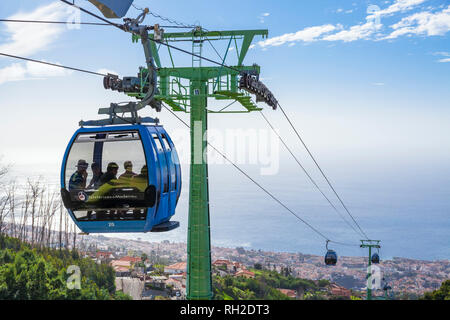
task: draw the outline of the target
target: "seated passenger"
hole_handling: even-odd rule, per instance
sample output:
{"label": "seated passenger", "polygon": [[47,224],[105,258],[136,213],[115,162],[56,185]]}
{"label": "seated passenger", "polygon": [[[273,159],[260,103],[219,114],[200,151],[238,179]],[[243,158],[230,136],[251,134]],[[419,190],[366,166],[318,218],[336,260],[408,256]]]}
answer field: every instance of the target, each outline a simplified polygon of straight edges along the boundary
{"label": "seated passenger", "polygon": [[102,177],[103,173],[99,164],[94,162],[91,166],[91,168],[93,172],[93,176],[87,189],[92,189],[90,188],[98,189],[100,186],[100,178]]}
{"label": "seated passenger", "polygon": [[137,175],[137,174],[133,172],[133,165],[131,161],[126,161],[124,164],[125,171],[126,172],[121,175],[120,175],[119,179],[123,179],[128,180],[132,178]]}
{"label": "seated passenger", "polygon": [[112,162],[113,163],[109,163],[107,167],[107,172],[101,176],[99,182],[99,186],[101,186],[111,181],[112,180],[117,180],[117,175],[119,167],[116,163]]}
{"label": "seated passenger", "polygon": [[148,170],[147,165],[144,165],[141,170],[141,172],[140,174],[133,177],[131,181],[131,184],[136,187],[141,191],[145,191],[148,185]]}
{"label": "seated passenger", "polygon": [[86,188],[87,176],[88,176],[87,169],[89,165],[88,164],[85,160],[79,160],[77,166],[77,171],[73,174],[72,175],[69,181],[69,191],[76,190],[82,190]]}

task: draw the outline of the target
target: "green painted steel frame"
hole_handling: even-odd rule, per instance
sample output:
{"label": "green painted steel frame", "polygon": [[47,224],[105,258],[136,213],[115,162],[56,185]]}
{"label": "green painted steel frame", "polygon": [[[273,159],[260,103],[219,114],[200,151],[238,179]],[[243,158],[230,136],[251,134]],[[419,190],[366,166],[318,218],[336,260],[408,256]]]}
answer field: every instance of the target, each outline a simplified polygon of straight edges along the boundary
{"label": "green painted steel frame", "polygon": [[[250,96],[246,93],[238,91],[237,77],[241,71],[252,70],[260,71],[260,66],[243,66],[244,59],[255,36],[260,35],[264,37],[268,37],[268,30],[205,31],[197,29],[190,32],[180,33],[165,33],[163,39],[166,43],[173,41],[192,41],[192,49],[195,54],[201,54],[204,41],[229,39],[228,49],[233,39],[235,42],[238,60],[234,70],[220,66],[202,66],[202,60],[193,56],[191,67],[176,67],[169,47],[169,55],[172,67],[162,67],[158,47],[155,42],[151,40],[151,49],[158,69],[159,87],[160,93],[154,97],[168,104],[173,110],[190,113],[191,158],[190,171],[188,238],[187,253],[188,257],[187,270],[187,298],[191,300],[202,300],[213,299],[212,285],[209,199],[208,168],[206,154],[208,144],[207,139],[208,113],[245,113],[262,110],[252,102]],[[219,100],[232,100],[232,103],[218,111],[208,110],[208,98],[215,98]],[[245,111],[226,111],[235,101],[245,107]],[[182,86],[181,79],[189,80],[189,86]],[[242,39],[242,45],[239,51],[237,45],[237,39]],[[140,97],[146,93],[142,92],[129,96]],[[139,36],[133,36],[133,41],[137,42]],[[141,77],[141,82],[145,84],[145,80]],[[211,86],[214,92],[208,92]],[[225,77],[225,84],[220,80]]]}
{"label": "green painted steel frame", "polygon": [[[198,66],[194,66],[194,61],[198,61],[196,57],[193,57],[193,65],[190,67],[175,67],[171,49],[168,46],[168,51],[172,67],[162,67],[160,56],[160,52],[161,43],[158,47],[156,42],[151,41],[151,49],[156,64],[158,68],[159,88],[160,93],[154,97],[172,107],[173,111],[177,111],[189,113],[191,100],[189,95],[191,85],[182,85],[182,79],[191,81],[200,79],[208,83],[207,89],[205,95],[209,98],[214,98],[218,100],[231,100],[239,103],[244,107],[244,111],[232,111],[226,110],[218,111],[208,110],[207,113],[246,113],[262,110],[250,99],[250,95],[244,91],[239,91],[238,86],[238,75],[243,71],[255,71],[260,72],[260,67],[256,65],[250,66],[243,66],[243,62],[248,51],[255,36],[261,36],[264,38],[268,36],[268,30],[243,30],[221,31],[207,31],[194,29],[190,32],[172,33],[165,33],[162,41],[166,43],[174,41],[192,41],[194,52],[195,43],[194,38],[202,44],[205,41],[229,40],[228,47],[222,61],[224,64],[226,59],[231,42],[235,41],[236,50],[238,62],[236,66],[232,66],[234,70],[221,66],[210,66],[206,67]],[[133,93],[128,96],[141,97],[146,93],[142,92],[138,94]],[[133,34],[133,42],[137,42],[140,37]],[[241,48],[238,47],[238,39],[242,40]],[[144,83],[146,79],[140,79]],[[153,39],[153,34],[149,36]],[[225,81],[221,80],[225,77]]]}

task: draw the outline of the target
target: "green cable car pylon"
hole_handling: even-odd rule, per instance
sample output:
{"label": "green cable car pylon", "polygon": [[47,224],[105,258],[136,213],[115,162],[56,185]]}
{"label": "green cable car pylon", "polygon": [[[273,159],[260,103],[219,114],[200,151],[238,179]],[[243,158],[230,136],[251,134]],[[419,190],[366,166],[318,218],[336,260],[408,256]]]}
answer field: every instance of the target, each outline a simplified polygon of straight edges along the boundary
{"label": "green cable car pylon", "polygon": [[[208,31],[198,27],[189,32],[175,33],[167,33],[155,26],[155,32],[149,36],[155,41],[151,41],[151,50],[156,64],[158,77],[158,93],[154,95],[155,100],[170,106],[172,111],[190,113],[190,134],[191,146],[189,200],[189,212],[187,248],[187,298],[191,300],[203,300],[212,299],[211,248],[208,176],[208,166],[206,156],[208,143],[207,139],[208,121],[208,114],[248,113],[262,110],[251,100],[250,93],[256,94],[258,101],[264,101],[276,109],[276,101],[270,92],[259,80],[260,67],[256,65],[244,66],[243,62],[255,36],[268,37],[268,30]],[[222,57],[222,63],[217,66],[203,66],[203,59],[202,55],[205,43],[209,43],[212,47],[218,53],[211,41],[226,41],[227,48]],[[192,42],[192,61],[190,66],[180,67],[175,66],[171,42]],[[131,96],[144,99],[145,91],[145,84],[148,73],[146,69],[141,68],[140,74],[141,92],[127,93]],[[208,107],[208,102],[211,98],[221,101],[227,101],[231,103],[217,111]],[[237,54],[237,63],[231,67],[225,64],[232,45]],[[167,48],[167,53],[170,59],[171,67],[162,67],[160,55],[163,48]],[[231,110],[230,106],[236,103],[241,104],[242,110]],[[140,37],[134,34],[133,41],[137,42]]]}
{"label": "green cable car pylon", "polygon": [[381,248],[380,244],[381,240],[361,240],[361,244],[360,247],[363,248],[368,248],[369,250],[368,263],[368,272],[367,277],[368,281],[367,286],[367,295],[366,299],[368,300],[372,300],[372,287],[371,283],[372,279],[372,267],[371,269],[372,263],[372,248],[376,248],[377,249]]}
{"label": "green cable car pylon", "polygon": [[[207,145],[208,114],[245,113],[262,110],[252,100],[250,94],[254,94],[257,102],[264,102],[276,110],[278,102],[264,84],[259,81],[260,68],[258,65],[244,66],[243,62],[250,48],[255,36],[268,37],[268,30],[207,31],[198,26],[188,32],[174,33],[165,33],[159,25],[147,26],[141,24],[149,12],[147,8],[135,19],[125,18],[123,25],[113,23],[98,16],[65,0],[61,1],[132,34],[133,43],[141,41],[145,53],[147,68],[141,67],[137,77],[126,77],[120,79],[115,75],[108,74],[104,79],[104,88],[121,92],[141,100],[139,103],[131,102],[125,105],[111,104],[110,108],[99,109],[99,114],[109,114],[111,123],[119,120],[140,123],[137,112],[148,105],[160,112],[163,102],[177,112],[190,113],[190,129],[191,151],[188,235],[187,298],[191,300],[204,300],[213,298],[212,284],[208,168],[206,156]],[[105,16],[123,16],[131,5],[131,0],[125,2],[97,0],[93,2]],[[172,50],[181,51],[192,56],[191,66],[175,67]],[[221,59],[221,64],[202,56],[204,45],[207,41]],[[228,105],[218,110],[208,109],[208,101],[212,98],[222,102],[229,101]],[[227,46],[222,57],[211,42],[226,41]],[[171,67],[162,67],[160,52],[166,48]],[[237,62],[232,66],[226,64],[229,52],[233,49],[237,54]],[[181,49],[170,44],[172,42],[192,43],[191,51]],[[131,113],[131,118],[126,119],[116,116],[120,113]],[[244,108],[240,110],[230,110],[236,102]],[[203,61],[213,62],[214,66],[202,66]]]}

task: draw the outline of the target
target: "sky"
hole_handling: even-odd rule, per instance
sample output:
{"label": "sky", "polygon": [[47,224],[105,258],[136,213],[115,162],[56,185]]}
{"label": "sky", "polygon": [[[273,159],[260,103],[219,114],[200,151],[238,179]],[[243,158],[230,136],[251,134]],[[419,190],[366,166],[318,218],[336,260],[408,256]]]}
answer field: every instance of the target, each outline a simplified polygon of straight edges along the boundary
{"label": "sky", "polygon": [[[386,240],[387,254],[426,258],[449,258],[450,170],[450,0],[340,1],[239,1],[213,2],[204,0],[182,1],[159,1],[135,0],[136,7],[149,7],[152,12],[185,24],[199,24],[210,30],[269,29],[269,38],[256,38],[244,62],[249,65],[256,63],[262,67],[261,79],[274,93],[362,226],[374,237]],[[0,57],[0,105],[3,120],[0,129],[0,153],[3,163],[13,164],[13,173],[20,177],[45,175],[49,182],[56,183],[63,153],[70,137],[77,128],[79,119],[97,119],[97,108],[127,99],[122,94],[104,91],[101,77]],[[130,35],[108,27],[0,23],[0,52],[101,72],[110,72],[125,76],[134,75],[144,62],[142,48],[130,42]],[[213,243],[234,245],[240,243],[264,246],[263,242],[251,237],[227,242],[227,233],[239,227],[228,220],[229,211],[240,212],[250,209],[241,195],[249,193],[249,198],[264,203],[258,210],[283,216],[272,223],[254,222],[252,213],[249,234],[262,233],[274,228],[293,230],[288,241],[273,236],[274,249],[293,250],[282,243],[298,241],[298,251],[320,253],[324,245],[302,224],[291,227],[294,221],[251,186],[241,189],[247,182],[229,166],[212,165],[210,175],[215,184],[212,188],[212,208],[216,207]],[[248,170],[317,226],[339,239],[353,241],[352,230],[334,228],[335,217],[287,153],[280,145],[280,163],[277,175],[261,176],[260,164],[248,165]],[[0,18],[94,22],[93,18],[72,10],[57,1],[6,0],[0,2]],[[211,115],[209,126],[220,133],[230,129],[269,130],[259,114]],[[326,187],[280,112],[265,108],[264,112],[320,185]],[[147,109],[145,115],[158,116],[172,135],[180,149],[188,150],[188,132],[167,112],[159,114]],[[187,188],[178,210],[181,221],[187,221]],[[177,65],[189,65],[191,57],[175,54]],[[77,4],[96,13],[97,9],[87,1],[77,0]],[[205,49],[204,55],[215,60],[220,59],[211,48]],[[227,59],[229,66],[237,61],[233,46]],[[150,16],[145,23],[169,24]],[[234,203],[234,208],[225,210],[220,203]],[[220,43],[216,46],[223,55],[226,44]],[[136,16],[139,12],[131,7],[128,16]],[[185,187],[189,168],[184,165]],[[162,53],[163,64],[167,64],[167,53]],[[184,230],[174,235],[182,239]]]}

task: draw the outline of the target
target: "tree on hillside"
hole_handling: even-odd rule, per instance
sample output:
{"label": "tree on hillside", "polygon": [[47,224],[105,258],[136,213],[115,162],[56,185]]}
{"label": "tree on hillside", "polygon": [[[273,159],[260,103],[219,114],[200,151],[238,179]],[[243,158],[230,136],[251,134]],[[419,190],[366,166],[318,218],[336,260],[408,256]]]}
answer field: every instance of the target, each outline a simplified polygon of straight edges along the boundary
{"label": "tree on hillside", "polygon": [[[46,248],[33,248],[30,244],[22,242],[16,239],[0,235],[0,300],[95,300],[130,299],[130,297],[121,293],[116,294],[115,279],[115,273],[112,267],[104,264],[99,265],[89,259],[81,259],[75,251],[50,249]],[[67,285],[70,275],[66,272],[71,264],[80,267],[81,277],[81,289],[70,289]]]}
{"label": "tree on hillside", "polygon": [[450,300],[450,280],[446,280],[446,281],[442,283],[441,288],[432,292],[427,292],[422,299],[425,300]]}
{"label": "tree on hillside", "polygon": [[9,169],[9,167],[7,166],[2,165],[4,164],[0,164],[0,183],[2,182],[2,178],[8,173]]}
{"label": "tree on hillside", "polygon": [[9,167],[0,164],[0,234],[4,232],[5,227],[5,222],[9,216],[14,215],[15,201],[15,196],[14,198],[15,190],[15,184],[5,185],[4,179],[9,171]]}

